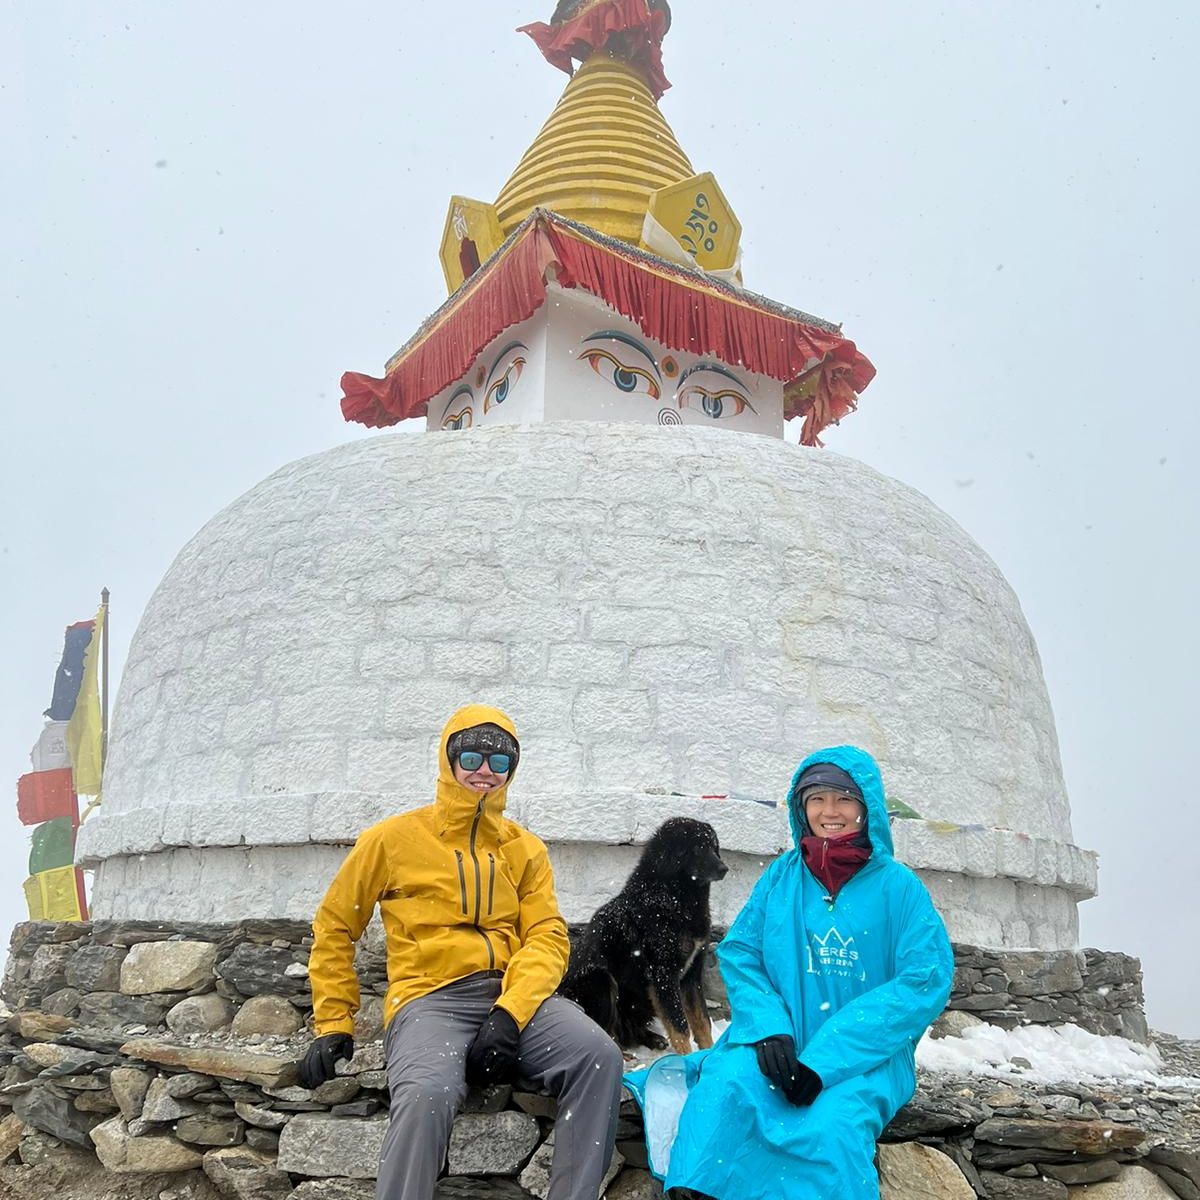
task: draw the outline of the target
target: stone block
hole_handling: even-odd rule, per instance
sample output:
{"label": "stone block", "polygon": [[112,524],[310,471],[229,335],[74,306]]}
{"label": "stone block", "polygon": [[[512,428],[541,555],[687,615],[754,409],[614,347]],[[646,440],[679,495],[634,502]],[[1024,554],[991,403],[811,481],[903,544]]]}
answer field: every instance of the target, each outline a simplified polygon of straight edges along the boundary
{"label": "stone block", "polygon": [[80,1004],[79,1024],[110,1029],[120,1029],[135,1026],[151,1027],[162,1023],[170,1001],[174,997],[150,996],[126,996],[119,992],[98,992],[84,995]]}
{"label": "stone block", "polygon": [[169,1136],[150,1135],[133,1138],[124,1119],[117,1116],[96,1126],[90,1133],[97,1156],[106,1169],[118,1174],[150,1174],[179,1172],[195,1169],[201,1165],[202,1155]]}
{"label": "stone block", "polygon": [[1115,1177],[1121,1169],[1120,1163],[1113,1159],[1104,1158],[1076,1163],[1038,1163],[1037,1168],[1041,1174],[1072,1187],[1080,1185],[1096,1183]]}
{"label": "stone block", "polygon": [[217,975],[244,996],[271,995],[296,996],[310,991],[306,977],[293,977],[286,970],[296,962],[295,954],[290,948],[260,945],[247,942],[238,945],[217,967]]}
{"label": "stone block", "polygon": [[1004,967],[1009,978],[1009,990],[1013,996],[1024,997],[1045,996],[1056,993],[1078,991],[1082,986],[1082,981],[1080,956],[1073,952],[1012,951],[1004,955]]}
{"label": "stone block", "polygon": [[0,1164],[6,1162],[17,1150],[22,1137],[26,1129],[26,1125],[16,1114],[10,1113],[0,1120]]}
{"label": "stone block", "polygon": [[92,1148],[89,1133],[99,1120],[97,1115],[79,1111],[69,1100],[54,1094],[44,1087],[35,1086],[13,1098],[12,1108],[14,1114],[26,1125],[50,1135],[64,1142],[86,1149]]}
{"label": "stone block", "polygon": [[266,994],[261,994],[248,998],[234,1016],[232,1022],[232,1032],[239,1037],[257,1035],[288,1036],[302,1028],[303,1020],[298,1011],[284,997]]}
{"label": "stone block", "polygon": [[278,1133],[248,1125],[245,1129],[245,1144],[254,1149],[261,1151],[274,1157],[277,1153],[279,1137]]}
{"label": "stone block", "polygon": [[142,1104],[141,1119],[150,1122],[170,1122],[198,1111],[199,1106],[189,1100],[173,1096],[168,1089],[169,1077],[159,1075],[151,1081]]}
{"label": "stone block", "polygon": [[122,1116],[127,1121],[131,1121],[141,1116],[144,1101],[151,1082],[151,1076],[148,1072],[128,1067],[117,1067],[111,1072],[109,1085]]}
{"label": "stone block", "polygon": [[239,1119],[208,1111],[202,1111],[180,1119],[175,1123],[174,1132],[178,1139],[188,1144],[215,1147],[227,1147],[239,1145],[243,1141],[244,1125]]}
{"label": "stone block", "polygon": [[68,986],[47,994],[41,1004],[41,1010],[46,1013],[69,1017],[77,1014],[83,994],[75,988]]}
{"label": "stone block", "polygon": [[536,1148],[540,1137],[537,1121],[524,1113],[506,1111],[494,1113],[459,1115],[453,1125],[449,1142],[448,1169],[451,1175],[493,1175],[516,1176]]}
{"label": "stone block", "polygon": [[128,997],[175,991],[187,991],[212,982],[217,949],[211,942],[182,941],[144,942],[132,947],[120,965],[120,992]]}
{"label": "stone block", "polygon": [[538,836],[548,842],[606,842],[621,843],[632,837],[634,829],[632,816],[633,800],[627,792],[602,792],[583,796],[547,794],[528,796],[525,801],[523,817],[528,824],[539,831]]}
{"label": "stone block", "polygon": [[974,1191],[961,1171],[949,1157],[933,1148],[919,1143],[912,1142],[879,1146],[877,1157],[881,1200],[974,1200]]}
{"label": "stone block", "polygon": [[341,1119],[316,1113],[300,1113],[293,1118],[280,1134],[278,1165],[280,1170],[301,1175],[323,1177],[327,1176],[372,1179],[376,1178],[379,1155],[387,1125],[387,1117],[360,1119]]}
{"label": "stone block", "polygon": [[270,1131],[280,1131],[291,1118],[291,1114],[275,1110],[269,1107],[238,1099],[234,1104],[236,1114],[248,1125]]}
{"label": "stone block", "polygon": [[225,998],[215,993],[207,993],[202,995],[186,997],[173,1006],[166,1014],[165,1021],[168,1028],[179,1037],[212,1032],[228,1027],[233,1019],[234,1011],[232,1004]]}
{"label": "stone block", "polygon": [[980,1172],[980,1178],[990,1200],[1068,1200],[1069,1195],[1068,1188],[1056,1179],[1045,1177],[1029,1177],[1013,1176],[986,1170]]}
{"label": "stone block", "polygon": [[[329,1180],[306,1180],[289,1196],[288,1200],[376,1200],[376,1190],[373,1182],[362,1180],[335,1180],[329,1177]],[[441,1196],[440,1185],[436,1195]]]}
{"label": "stone block", "polygon": [[50,943],[39,946],[33,953],[26,982],[38,998],[67,986],[66,968],[76,952],[76,947],[73,943],[63,944]]}
{"label": "stone block", "polygon": [[[291,1194],[288,1200],[375,1200],[375,1187],[372,1182],[356,1179],[327,1178],[323,1179],[304,1180]],[[439,1184],[439,1188],[435,1195],[440,1198],[443,1180]]]}
{"label": "stone block", "polygon": [[72,957],[65,967],[66,982],[69,986],[85,993],[101,991],[119,991],[121,965],[128,952],[125,947],[102,945],[82,946]]}
{"label": "stone block", "polygon": [[[541,1200],[546,1200],[549,1192],[550,1171],[553,1159],[553,1133],[550,1138],[538,1148],[518,1178],[520,1186]],[[620,1152],[614,1148],[613,1153],[601,1184],[600,1193],[604,1194],[609,1184],[625,1164]]]}
{"label": "stone block", "polygon": [[193,1072],[185,1072],[180,1074],[168,1076],[166,1080],[166,1091],[169,1096],[175,1099],[191,1099],[217,1087],[216,1081],[210,1077]]}
{"label": "stone block", "polygon": [[977,1141],[1000,1147],[1036,1148],[1063,1151],[1098,1157],[1138,1148],[1146,1140],[1145,1132],[1133,1126],[1105,1121],[1087,1121],[1024,1119],[993,1117],[980,1123],[974,1132]]}
{"label": "stone block", "polygon": [[293,1190],[291,1180],[271,1155],[250,1147],[240,1146],[210,1150],[203,1155],[202,1166],[204,1173],[226,1200],[287,1200]]}
{"label": "stone block", "polygon": [[935,1039],[946,1037],[961,1037],[966,1030],[974,1026],[983,1025],[983,1021],[968,1011],[949,1009],[940,1015],[931,1027],[929,1033],[930,1038]]}
{"label": "stone block", "polygon": [[659,1200],[664,1195],[662,1185],[648,1170],[626,1167],[609,1184],[603,1194],[604,1200]]}
{"label": "stone block", "polygon": [[263,1088],[284,1087],[294,1084],[297,1078],[297,1065],[294,1059],[247,1051],[236,1047],[220,1047],[186,1046],[149,1038],[135,1038],[121,1045],[121,1053],[130,1058],[165,1066],[179,1068],[223,1079],[239,1080]]}

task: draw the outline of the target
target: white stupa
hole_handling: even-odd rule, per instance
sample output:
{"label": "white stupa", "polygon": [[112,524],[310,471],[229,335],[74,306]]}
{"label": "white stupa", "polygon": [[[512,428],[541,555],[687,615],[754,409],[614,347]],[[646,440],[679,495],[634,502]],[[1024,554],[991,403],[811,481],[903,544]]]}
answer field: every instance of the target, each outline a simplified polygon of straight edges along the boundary
{"label": "white stupa", "polygon": [[[924,496],[858,462],[815,447],[820,428],[849,411],[874,371],[836,327],[741,289],[737,221],[711,175],[696,175],[656,106],[665,5],[646,4],[643,24],[613,32],[590,2],[531,32],[551,61],[585,57],[550,119],[494,205],[454,198],[442,253],[453,294],[377,380],[347,375],[345,413],[374,426],[425,413],[429,431],[380,435],[287,465],[213,518],[180,553],[149,603],[131,647],[114,713],[103,809],[80,830],[79,857],[95,869],[94,916],[188,921],[310,916],[349,844],[369,822],[431,800],[439,729],[455,706],[476,700],[504,707],[521,733],[522,765],[511,792],[512,815],[548,842],[565,915],[580,921],[619,887],[647,837],[668,815],[696,815],[715,824],[732,871],[714,890],[715,920],[728,923],[764,866],[790,840],[782,801],[798,759],[819,746],[853,741],[878,756],[891,799],[920,814],[895,821],[897,853],[924,877],[956,940],[991,946],[1074,947],[1078,901],[1095,894],[1095,856],[1074,846],[1051,709],[1034,643],[1011,588],[984,552]],[[789,416],[805,416],[804,446],[782,440]]]}

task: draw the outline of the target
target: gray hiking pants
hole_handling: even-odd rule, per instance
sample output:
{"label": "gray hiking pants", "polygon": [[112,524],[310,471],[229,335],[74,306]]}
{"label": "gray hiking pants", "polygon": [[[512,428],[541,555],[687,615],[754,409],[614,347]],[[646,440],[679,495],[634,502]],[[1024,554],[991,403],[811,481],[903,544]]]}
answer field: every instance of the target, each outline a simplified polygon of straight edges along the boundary
{"label": "gray hiking pants", "polygon": [[[388,1024],[384,1042],[390,1095],[390,1118],[381,1153],[376,1192],[377,1200],[433,1200],[436,1181],[444,1161],[454,1117],[467,1091],[464,1075],[466,1052],[501,991],[499,973],[481,973],[407,1003]],[[520,1078],[550,1092],[559,1102],[548,1200],[595,1200],[612,1154],[624,1059],[613,1041],[572,1002],[558,995],[545,1000],[520,1035],[519,1062]]]}

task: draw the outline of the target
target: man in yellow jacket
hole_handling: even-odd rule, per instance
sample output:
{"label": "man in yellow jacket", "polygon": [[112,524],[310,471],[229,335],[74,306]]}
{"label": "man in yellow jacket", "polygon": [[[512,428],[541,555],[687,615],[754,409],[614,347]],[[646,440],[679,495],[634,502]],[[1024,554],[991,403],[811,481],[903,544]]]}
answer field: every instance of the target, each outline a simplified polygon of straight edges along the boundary
{"label": "man in yellow jacket", "polygon": [[469,1083],[481,1085],[528,1080],[558,1096],[560,1114],[548,1200],[596,1200],[613,1144],[624,1060],[613,1042],[576,1005],[554,993],[566,969],[569,947],[565,922],[559,912],[548,854],[541,840],[504,817],[506,793],[521,754],[514,726],[500,710],[473,704],[455,713],[442,732],[435,803],[383,821],[363,831],[333,881],[313,921],[314,941],[309,964],[317,1036],[301,1064],[301,1080],[311,1088],[333,1077],[337,1059],[353,1055],[353,1017],[360,1004],[353,949],[378,903],[386,936],[389,985],[383,1014],[391,1112],[377,1180],[377,1200],[432,1200],[453,1120]]}

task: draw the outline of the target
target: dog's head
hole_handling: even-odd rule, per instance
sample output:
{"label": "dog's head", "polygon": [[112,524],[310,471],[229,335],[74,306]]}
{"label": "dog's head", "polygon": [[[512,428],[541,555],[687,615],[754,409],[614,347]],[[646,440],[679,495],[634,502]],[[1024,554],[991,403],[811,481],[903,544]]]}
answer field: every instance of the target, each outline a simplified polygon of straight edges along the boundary
{"label": "dog's head", "polygon": [[643,850],[639,866],[654,877],[666,881],[707,885],[722,879],[729,869],[720,856],[720,849],[716,832],[709,823],[684,817],[675,817],[664,822],[655,832]]}

